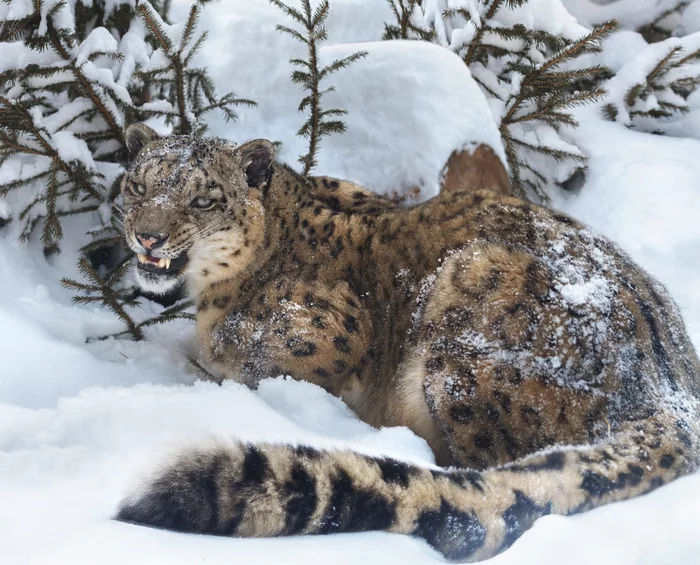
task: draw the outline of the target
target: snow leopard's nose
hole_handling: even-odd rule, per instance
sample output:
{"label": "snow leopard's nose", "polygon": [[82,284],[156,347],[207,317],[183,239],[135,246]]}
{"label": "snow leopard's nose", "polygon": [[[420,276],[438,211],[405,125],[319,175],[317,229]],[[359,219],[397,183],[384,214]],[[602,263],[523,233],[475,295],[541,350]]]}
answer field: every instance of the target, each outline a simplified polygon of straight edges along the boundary
{"label": "snow leopard's nose", "polygon": [[161,247],[167,240],[170,234],[156,234],[140,233],[135,235],[140,242],[148,251]]}

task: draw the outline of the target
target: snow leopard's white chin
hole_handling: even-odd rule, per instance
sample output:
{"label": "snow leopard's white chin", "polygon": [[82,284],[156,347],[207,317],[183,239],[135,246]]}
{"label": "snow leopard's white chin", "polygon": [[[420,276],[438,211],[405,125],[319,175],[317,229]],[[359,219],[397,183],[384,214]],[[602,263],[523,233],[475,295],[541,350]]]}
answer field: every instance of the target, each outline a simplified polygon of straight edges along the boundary
{"label": "snow leopard's white chin", "polygon": [[160,273],[150,272],[138,267],[135,270],[135,279],[137,284],[143,291],[158,295],[164,295],[177,287],[183,280],[181,273]]}

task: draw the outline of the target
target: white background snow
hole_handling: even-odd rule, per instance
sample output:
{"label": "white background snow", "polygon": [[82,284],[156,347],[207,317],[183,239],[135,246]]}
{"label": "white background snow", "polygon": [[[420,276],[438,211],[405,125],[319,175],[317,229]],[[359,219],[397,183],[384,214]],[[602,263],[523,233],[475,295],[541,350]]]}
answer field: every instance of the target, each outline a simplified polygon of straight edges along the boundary
{"label": "white background snow", "polygon": [[[60,277],[75,273],[74,253],[86,241],[87,217],[68,225],[62,254],[47,264],[37,243],[19,244],[13,225],[0,232],[0,564],[231,564],[345,564],[432,563],[443,559],[420,540],[382,533],[262,540],[245,540],[186,535],[137,527],[111,521],[117,503],[134,479],[169,447],[214,436],[257,440],[303,442],[323,447],[344,446],[430,465],[434,460],[424,441],[402,428],[376,430],[359,421],[339,400],[308,384],[280,379],[265,381],[256,393],[236,384],[216,385],[197,382],[185,359],[193,353],[193,325],[184,321],[149,330],[147,342],[114,341],[85,343],[85,338],[121,329],[109,311],[70,305],[71,293],[58,284]],[[407,43],[355,44],[379,39],[390,13],[383,0],[333,0],[328,28],[330,40],[322,55],[327,62],[361,48],[370,51],[367,59],[334,76],[337,90],[328,103],[348,109],[348,134],[323,140],[317,173],[347,178],[384,192],[419,185],[427,197],[437,189],[441,168],[452,150],[477,140],[497,145],[497,134],[486,103],[458,58],[440,47]],[[700,347],[700,140],[655,136],[603,121],[597,107],[577,111],[582,126],[568,136],[592,157],[587,183],[578,195],[559,194],[552,204],[615,240],[668,287],[685,315],[694,343]],[[644,497],[572,517],[544,517],[508,551],[492,560],[494,564],[692,565],[700,563],[700,474],[695,474]],[[295,110],[302,93],[290,83],[288,59],[299,54],[299,46],[273,28],[283,17],[264,0],[239,0],[208,5],[201,24],[211,37],[199,58],[216,79],[218,90],[257,100],[259,107],[239,110],[241,121],[228,124],[211,114],[211,133],[238,141],[259,137],[283,141],[280,159],[293,163],[305,147],[294,134],[305,118]],[[175,2],[176,15],[187,11],[187,3]],[[544,13],[544,2],[531,0]]]}

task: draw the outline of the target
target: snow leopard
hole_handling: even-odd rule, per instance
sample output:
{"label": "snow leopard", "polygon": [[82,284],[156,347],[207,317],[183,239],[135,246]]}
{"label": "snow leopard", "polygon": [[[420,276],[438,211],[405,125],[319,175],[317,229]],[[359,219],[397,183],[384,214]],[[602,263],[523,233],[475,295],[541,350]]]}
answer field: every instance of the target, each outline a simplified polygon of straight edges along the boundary
{"label": "snow leopard", "polygon": [[263,139],[237,145],[226,140],[161,135],[138,123],[125,131],[132,162],[122,181],[127,245],[138,255],[136,278],[144,290],[163,293],[183,283],[196,303],[196,336],[204,363],[215,381],[233,380],[255,389],[262,379],[284,375],[316,384],[344,401],[360,419],[373,426],[405,426],[427,441],[438,464],[422,466],[393,458],[306,446],[221,440],[184,449],[122,501],[115,516],[117,520],[186,532],[255,537],[380,530],[420,537],[450,560],[478,562],[510,547],[538,518],[550,514],[569,515],[646,493],[696,469],[700,461],[698,408],[700,364],[677,307],[664,288],[613,243],[563,213],[480,186],[449,190],[419,204],[404,207],[351,182],[302,176],[274,160],[273,144]]}

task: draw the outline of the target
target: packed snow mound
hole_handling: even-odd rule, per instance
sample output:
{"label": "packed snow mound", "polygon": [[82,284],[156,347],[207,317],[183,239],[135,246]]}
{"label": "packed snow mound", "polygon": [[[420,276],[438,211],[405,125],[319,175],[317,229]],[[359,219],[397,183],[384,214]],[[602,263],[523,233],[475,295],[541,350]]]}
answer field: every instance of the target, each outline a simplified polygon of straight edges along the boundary
{"label": "packed snow mound", "polygon": [[[389,21],[382,2],[347,1],[333,4],[328,24],[328,39],[320,51],[322,64],[326,65],[358,51],[367,51],[367,56],[327,78],[321,86],[336,89],[323,98],[323,107],[345,109],[346,133],[322,138],[315,173],[351,180],[381,193],[405,192],[417,186],[424,200],[438,193],[442,170],[452,152],[484,143],[492,147],[505,163],[505,157],[497,127],[484,96],[459,56],[436,45],[414,41],[379,41],[384,29],[376,22]],[[293,67],[288,59],[305,57],[305,46],[275,29],[276,23],[289,24],[284,15],[265,0],[250,0],[245,10],[240,10],[236,3],[206,5],[202,17],[201,28],[210,30],[210,36],[193,63],[207,67],[219,92],[234,91],[237,95],[255,100],[259,105],[252,108],[236,108],[240,118],[235,124],[226,124],[215,111],[207,116],[210,133],[239,143],[258,138],[283,142],[276,158],[299,169],[298,157],[307,151],[308,140],[295,135],[308,117],[297,109],[305,91],[289,79]]]}

